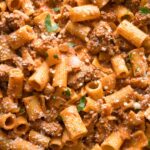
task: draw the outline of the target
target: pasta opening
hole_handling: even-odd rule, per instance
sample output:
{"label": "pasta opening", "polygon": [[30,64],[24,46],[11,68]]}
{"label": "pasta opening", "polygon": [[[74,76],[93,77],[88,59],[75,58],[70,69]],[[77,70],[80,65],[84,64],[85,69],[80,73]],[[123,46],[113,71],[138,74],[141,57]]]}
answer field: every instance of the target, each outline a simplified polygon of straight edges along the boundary
{"label": "pasta opening", "polygon": [[89,84],[89,88],[92,89],[97,89],[99,85],[98,82],[92,82],[90,83]]}
{"label": "pasta opening", "polygon": [[17,8],[19,7],[19,2],[21,1],[17,0],[13,0],[11,3],[11,8],[14,8],[12,9]]}
{"label": "pasta opening", "polygon": [[27,32],[33,36],[32,34],[34,34],[32,28],[28,26],[27,25],[26,30]]}
{"label": "pasta opening", "polygon": [[66,145],[69,146],[71,146],[75,144],[73,141],[66,141]]}
{"label": "pasta opening", "polygon": [[16,129],[16,130],[20,132],[24,132],[26,129],[26,125],[24,124],[19,125]]}
{"label": "pasta opening", "polygon": [[31,84],[35,89],[40,90],[41,88],[41,87],[37,82],[33,81],[32,80]]}
{"label": "pasta opening", "polygon": [[60,146],[55,144],[51,144],[53,145],[49,146],[53,149],[60,149]]}
{"label": "pasta opening", "polygon": [[103,147],[102,145],[103,150],[114,150],[114,148],[112,146],[108,145],[104,145]]}
{"label": "pasta opening", "polygon": [[126,77],[127,73],[126,75],[126,72],[122,72],[122,74],[121,72],[119,76],[122,77]]}
{"label": "pasta opening", "polygon": [[125,15],[121,17],[121,21],[126,20],[131,21],[132,20],[131,16],[126,14],[127,15]]}
{"label": "pasta opening", "polygon": [[14,118],[11,117],[13,116],[10,116],[6,119],[5,124],[7,126],[11,126],[14,122]]}

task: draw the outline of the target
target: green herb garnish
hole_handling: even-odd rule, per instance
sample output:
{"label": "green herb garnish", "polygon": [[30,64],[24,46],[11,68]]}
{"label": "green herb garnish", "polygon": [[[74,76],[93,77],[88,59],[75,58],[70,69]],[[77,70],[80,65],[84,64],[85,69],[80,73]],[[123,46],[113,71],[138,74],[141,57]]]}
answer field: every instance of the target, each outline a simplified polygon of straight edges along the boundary
{"label": "green herb garnish", "polygon": [[50,15],[48,14],[45,19],[45,26],[47,31],[49,32],[53,32],[57,30],[58,29],[58,25],[55,23],[52,24]]}
{"label": "green herb garnish", "polygon": [[67,43],[70,48],[72,48],[76,46],[76,44],[72,42],[69,42]]}
{"label": "green herb garnish", "polygon": [[52,56],[56,59],[58,59],[59,58],[57,54],[55,54]]}
{"label": "green herb garnish", "polygon": [[56,12],[60,11],[60,8],[58,7],[56,7],[52,9]]}
{"label": "green herb garnish", "polygon": [[71,94],[69,89],[66,89],[64,92],[65,96],[70,97]]}
{"label": "green herb garnish", "polygon": [[150,140],[149,138],[147,147],[150,148]]}
{"label": "green herb garnish", "polygon": [[20,109],[19,113],[22,114],[26,113],[25,112],[25,108],[20,108]]}
{"label": "green herb garnish", "polygon": [[83,110],[85,106],[86,99],[84,95],[80,100],[80,101],[77,107],[78,111],[79,112]]}
{"label": "green herb garnish", "polygon": [[129,57],[128,55],[130,62],[132,58],[132,53],[129,53]]}
{"label": "green herb garnish", "polygon": [[47,58],[48,57],[48,53],[46,53],[48,52],[44,53],[44,57]]}
{"label": "green herb garnish", "polygon": [[141,7],[140,10],[141,13],[144,14],[149,14],[150,13],[150,9],[146,7]]}

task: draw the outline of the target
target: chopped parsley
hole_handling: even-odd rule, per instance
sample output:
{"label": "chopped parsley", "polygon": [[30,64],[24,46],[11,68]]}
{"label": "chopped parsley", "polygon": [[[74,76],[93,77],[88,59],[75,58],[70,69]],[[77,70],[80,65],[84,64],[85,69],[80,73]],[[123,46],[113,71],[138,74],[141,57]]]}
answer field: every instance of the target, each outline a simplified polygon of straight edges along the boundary
{"label": "chopped parsley", "polygon": [[129,53],[128,57],[131,62],[132,57],[132,53]]}
{"label": "chopped parsley", "polygon": [[60,8],[58,7],[56,7],[52,9],[56,12],[60,11]]}
{"label": "chopped parsley", "polygon": [[44,57],[47,58],[48,57],[48,53],[46,53],[48,52],[44,53]]}
{"label": "chopped parsley", "polygon": [[141,13],[144,14],[149,14],[150,13],[150,9],[146,7],[141,7],[140,10]]}
{"label": "chopped parsley", "polygon": [[150,140],[149,138],[147,147],[150,148]]}
{"label": "chopped parsley", "polygon": [[67,88],[64,92],[64,95],[68,97],[72,96],[71,95],[69,88],[68,90]]}
{"label": "chopped parsley", "polygon": [[23,108],[21,107],[19,112],[20,114],[24,114],[25,112],[25,108]]}
{"label": "chopped parsley", "polygon": [[76,46],[76,44],[72,42],[69,42],[67,43],[70,48],[72,48]]}
{"label": "chopped parsley", "polygon": [[47,31],[49,32],[53,32],[57,30],[58,29],[58,25],[55,23],[52,24],[50,14],[48,14],[45,19],[45,26]]}
{"label": "chopped parsley", "polygon": [[52,56],[56,59],[58,59],[59,58],[57,54],[55,54]]}
{"label": "chopped parsley", "polygon": [[77,107],[78,111],[79,112],[83,110],[85,106],[86,99],[84,95],[80,100],[80,101]]}

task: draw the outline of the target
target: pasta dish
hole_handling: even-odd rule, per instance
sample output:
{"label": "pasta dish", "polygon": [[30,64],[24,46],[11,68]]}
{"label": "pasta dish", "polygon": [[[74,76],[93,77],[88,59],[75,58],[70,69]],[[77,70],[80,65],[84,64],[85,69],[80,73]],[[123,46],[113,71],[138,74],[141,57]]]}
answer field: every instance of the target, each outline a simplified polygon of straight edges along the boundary
{"label": "pasta dish", "polygon": [[150,0],[0,0],[0,150],[146,150],[150,149]]}

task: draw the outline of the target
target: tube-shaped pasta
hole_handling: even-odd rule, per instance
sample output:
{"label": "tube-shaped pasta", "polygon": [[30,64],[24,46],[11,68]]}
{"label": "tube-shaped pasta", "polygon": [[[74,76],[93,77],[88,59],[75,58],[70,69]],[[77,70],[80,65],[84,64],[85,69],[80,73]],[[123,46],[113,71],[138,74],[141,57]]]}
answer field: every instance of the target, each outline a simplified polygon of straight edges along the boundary
{"label": "tube-shaped pasta", "polygon": [[13,68],[15,69],[11,69],[9,73],[9,78],[8,87],[7,94],[12,97],[16,98],[20,98],[22,95],[23,86],[24,78],[23,72],[18,68]]}
{"label": "tube-shaped pasta", "polygon": [[98,145],[100,144],[95,144],[92,148],[91,150],[102,150],[102,148]]}
{"label": "tube-shaped pasta", "polygon": [[52,66],[57,64],[61,62],[60,56],[61,58],[59,50],[56,46],[55,48],[48,49],[46,53],[47,53],[48,57],[47,55],[46,61],[48,65],[48,66]]}
{"label": "tube-shaped pasta", "polygon": [[93,5],[83,5],[85,6],[81,6],[75,7],[71,9],[70,10],[70,18],[72,22],[78,22],[83,21],[96,19],[100,17],[100,11],[98,7]]}
{"label": "tube-shaped pasta", "polygon": [[25,14],[30,15],[34,13],[34,8],[33,4],[31,0],[24,0],[24,2],[22,4],[22,8]]}
{"label": "tube-shaped pasta", "polygon": [[106,103],[111,104],[116,108],[123,104],[125,102],[129,100],[129,97],[133,95],[134,91],[130,85],[127,86],[116,92],[112,94],[107,96],[104,98],[106,102]]}
{"label": "tube-shaped pasta", "polygon": [[16,103],[14,103],[13,99],[9,98],[10,97],[6,97],[2,99],[1,103],[2,111],[6,113],[10,112],[13,113],[18,113],[19,111],[19,109]]}
{"label": "tube-shaped pasta", "polygon": [[109,135],[104,141],[101,146],[102,150],[120,150],[120,148],[123,142],[123,140],[119,131],[115,132],[114,132]]}
{"label": "tube-shaped pasta", "polygon": [[28,82],[30,86],[34,89],[38,91],[42,91],[45,87],[49,80],[49,68],[47,63],[45,62],[43,62],[37,69],[29,79]]}
{"label": "tube-shaped pasta", "polygon": [[148,0],[141,0],[140,5],[142,7],[148,3]]}
{"label": "tube-shaped pasta", "polygon": [[31,130],[29,134],[29,140],[35,144],[39,145],[45,148],[48,148],[50,140],[50,138],[44,135],[33,130]]}
{"label": "tube-shaped pasta", "polygon": [[31,97],[27,97],[23,99],[24,104],[26,108],[27,113],[29,118],[29,120],[34,121],[37,119],[38,119],[44,116],[44,114],[41,108],[39,98],[36,96],[29,96]]}
{"label": "tube-shaped pasta", "polygon": [[7,2],[3,1],[1,2],[0,3],[0,12],[4,12],[6,9],[6,3]]}
{"label": "tube-shaped pasta", "polygon": [[100,105],[94,100],[88,97],[86,97],[86,104],[83,110],[83,111],[87,112],[92,111],[99,112],[100,110]]}
{"label": "tube-shaped pasta", "polygon": [[92,0],[94,4],[95,4],[100,8],[104,7],[110,0]]}
{"label": "tube-shaped pasta", "polygon": [[50,148],[55,149],[61,149],[63,146],[61,139],[62,138],[53,138],[50,143],[49,146],[50,144]]}
{"label": "tube-shaped pasta", "polygon": [[31,143],[30,142],[23,139],[19,137],[16,138],[16,139],[12,141],[10,146],[11,150],[45,150],[43,148],[35,145]]}
{"label": "tube-shaped pasta", "polygon": [[140,49],[135,49],[131,51],[130,51],[129,55],[130,61],[132,65],[130,66],[132,66],[133,74],[135,77],[139,76],[143,76],[145,75],[148,68],[148,66],[145,55],[144,50],[143,48],[138,48]]}
{"label": "tube-shaped pasta", "polygon": [[38,25],[41,24],[43,25],[44,23],[44,21],[46,17],[49,13],[47,10],[46,12],[44,12],[40,14],[33,19],[34,23]]}
{"label": "tube-shaped pasta", "polygon": [[20,8],[23,2],[22,0],[6,0],[6,3],[9,10],[12,11],[17,9],[21,9]]}
{"label": "tube-shaped pasta", "polygon": [[16,120],[16,116],[14,114],[8,113],[6,114],[0,114],[0,127],[4,128],[6,130],[10,130],[14,128],[15,126]]}
{"label": "tube-shaped pasta", "polygon": [[111,75],[107,75],[101,78],[102,85],[104,90],[108,93],[110,93],[115,89],[116,85],[116,75],[114,74],[109,74]]}
{"label": "tube-shaped pasta", "polygon": [[71,139],[71,140],[75,140],[83,136],[87,133],[87,130],[83,122],[82,121],[80,116],[77,110],[76,106],[72,106],[74,105],[70,106],[64,109],[60,114],[62,118],[68,132]]}
{"label": "tube-shaped pasta", "polygon": [[118,78],[124,78],[128,76],[129,74],[128,68],[127,67],[125,63],[125,61],[122,57],[121,55],[117,55],[113,57],[112,56],[111,62],[114,70],[117,77]]}
{"label": "tube-shaped pasta", "polygon": [[53,79],[53,86],[55,87],[59,86],[57,87],[66,87],[67,85],[67,79],[68,75],[67,66],[67,57],[63,57],[62,56],[61,61],[60,63],[56,65],[55,70],[54,76]]}
{"label": "tube-shaped pasta", "polygon": [[149,109],[148,107],[144,113],[146,119],[150,121],[150,106]]}
{"label": "tube-shaped pasta", "polygon": [[83,40],[84,41],[86,41],[88,33],[90,32],[90,27],[77,23],[72,23],[74,22],[69,21],[66,26],[66,30],[73,35],[74,35]]}
{"label": "tube-shaped pasta", "polygon": [[120,5],[116,7],[116,12],[117,18],[119,22],[123,21],[125,19],[129,21],[132,21],[134,17],[134,14],[127,8],[121,5]]}
{"label": "tube-shaped pasta", "polygon": [[124,22],[123,20],[117,28],[117,32],[127,40],[137,47],[141,47],[144,41],[147,39],[148,35],[143,32],[143,31],[139,29],[134,25],[128,21],[126,20],[124,20]]}
{"label": "tube-shaped pasta", "polygon": [[16,123],[14,129],[14,133],[16,133],[18,135],[23,135],[27,132],[29,128],[29,124],[26,119],[27,118],[25,118],[21,116],[20,115],[17,119],[16,117]]}
{"label": "tube-shaped pasta", "polygon": [[142,130],[139,130],[135,132],[131,135],[131,139],[127,142],[127,147],[124,148],[130,150],[130,149],[133,150],[131,149],[136,150],[143,150],[144,147],[148,145],[148,140],[145,134]]}
{"label": "tube-shaped pasta", "polygon": [[89,4],[89,0],[76,0],[78,6]]}
{"label": "tube-shaped pasta", "polygon": [[96,80],[98,81],[92,81],[88,83],[85,87],[86,90],[89,97],[93,98],[95,100],[102,98],[104,94],[103,95],[103,90],[102,85],[100,80]]}
{"label": "tube-shaped pasta", "polygon": [[72,146],[77,144],[77,140],[71,140],[67,131],[68,130],[64,130],[62,137],[62,143],[65,145],[71,147],[69,146],[73,147]]}
{"label": "tube-shaped pasta", "polygon": [[29,42],[35,38],[35,35],[33,30],[32,27],[31,27],[27,25],[26,25],[22,27],[9,35],[8,40],[9,46],[14,50],[15,50],[21,47],[25,44]]}
{"label": "tube-shaped pasta", "polygon": [[6,134],[1,130],[0,131],[0,146],[1,150],[9,150],[10,148],[10,144],[12,140],[8,139]]}

